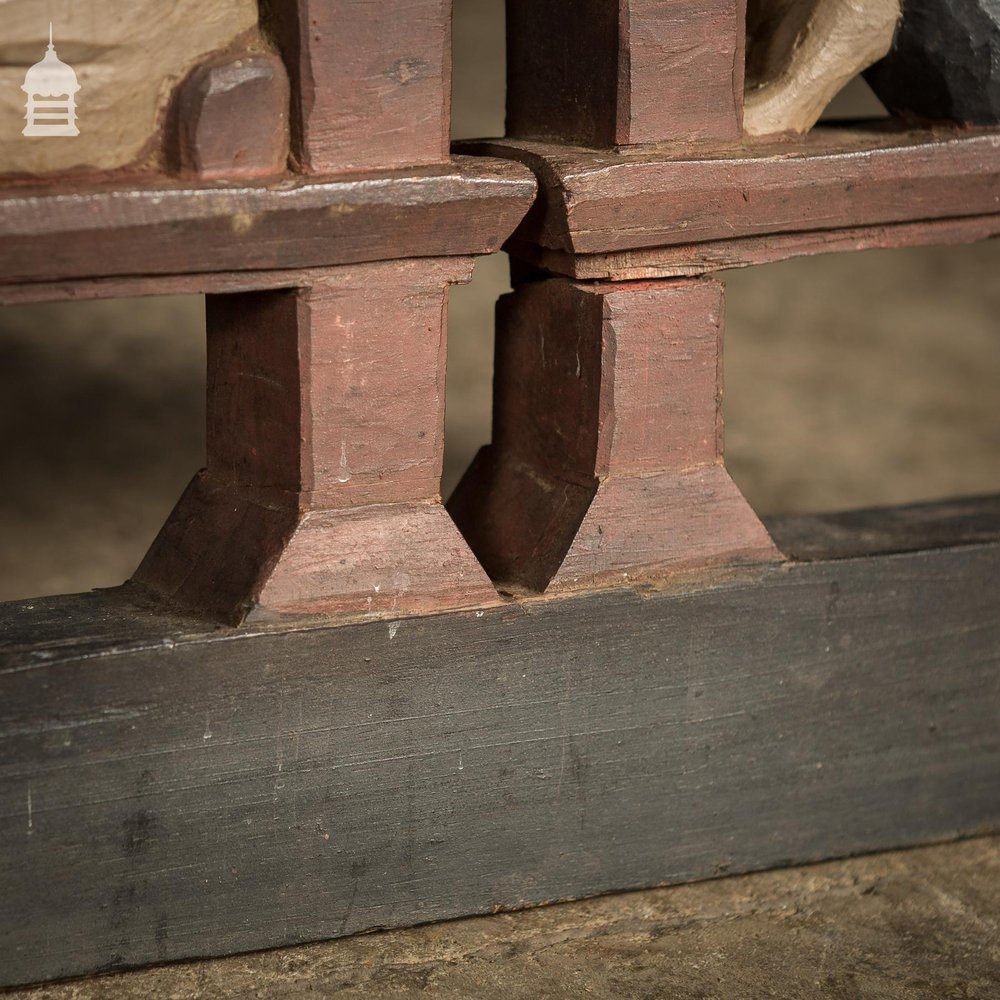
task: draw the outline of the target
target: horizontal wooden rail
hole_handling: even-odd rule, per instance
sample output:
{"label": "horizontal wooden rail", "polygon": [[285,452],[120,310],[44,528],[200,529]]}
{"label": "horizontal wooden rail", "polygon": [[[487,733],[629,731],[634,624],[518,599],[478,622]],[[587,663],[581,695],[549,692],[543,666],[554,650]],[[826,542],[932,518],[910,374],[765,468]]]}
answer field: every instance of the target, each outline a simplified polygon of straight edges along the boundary
{"label": "horizontal wooden rail", "polygon": [[[998,703],[1000,695],[1000,501],[971,505],[977,527],[970,537],[950,507],[951,541],[976,543],[927,551],[920,527],[892,545],[912,553],[826,560],[820,543],[805,546],[819,561],[703,575],[671,590],[622,589],[414,619],[229,629],[137,609],[118,591],[9,604],[0,608],[0,879],[0,983],[10,984],[199,955],[224,954],[436,919],[917,843],[1000,828]],[[787,519],[770,526],[779,544],[802,548],[802,531]],[[875,515],[867,515],[856,537],[878,534]],[[843,554],[846,526],[839,525],[834,554]],[[927,507],[916,523],[936,521]]]}
{"label": "horizontal wooden rail", "polygon": [[287,177],[267,183],[180,182],[164,179],[66,187],[7,188],[0,193],[0,284],[118,276],[306,268],[403,258],[490,253],[497,250],[530,206],[536,186],[527,168],[506,162],[456,156],[449,164],[322,180]]}
{"label": "horizontal wooden rail", "polygon": [[[824,126],[796,139],[747,140],[741,147],[694,154],[657,150],[598,151],[520,140],[499,140],[462,144],[463,151],[521,160],[540,178],[540,198],[508,244],[511,251],[568,276],[587,278],[627,278],[700,273],[736,264],[757,263],[783,256],[864,245],[891,245],[895,232],[903,243],[973,240],[994,233],[1000,208],[1000,135],[995,132],[944,129],[907,130],[893,122],[849,127]],[[883,228],[903,224],[933,224],[924,238],[910,228]],[[638,252],[639,274],[627,256]]]}

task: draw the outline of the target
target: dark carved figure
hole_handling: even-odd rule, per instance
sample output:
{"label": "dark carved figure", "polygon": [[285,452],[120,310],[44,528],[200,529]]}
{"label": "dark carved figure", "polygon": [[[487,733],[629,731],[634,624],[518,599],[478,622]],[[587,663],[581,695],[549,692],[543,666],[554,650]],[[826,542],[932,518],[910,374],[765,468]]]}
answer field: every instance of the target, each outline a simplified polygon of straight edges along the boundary
{"label": "dark carved figure", "polygon": [[889,54],[865,73],[866,79],[882,102],[893,112],[927,119],[950,120],[973,124],[1000,124],[1000,0],[905,0],[902,17]]}

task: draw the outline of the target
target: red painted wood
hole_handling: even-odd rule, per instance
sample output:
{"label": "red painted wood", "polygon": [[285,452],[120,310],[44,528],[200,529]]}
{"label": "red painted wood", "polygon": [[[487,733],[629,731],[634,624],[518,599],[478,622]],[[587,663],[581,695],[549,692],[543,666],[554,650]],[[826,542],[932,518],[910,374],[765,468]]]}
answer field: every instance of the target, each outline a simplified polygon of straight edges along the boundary
{"label": "red painted wood", "polygon": [[725,470],[722,457],[721,383],[722,285],[709,279],[649,283],[589,284],[550,279],[523,284],[502,300],[498,312],[493,444],[482,450],[449,502],[449,510],[493,580],[541,591],[605,584],[706,566],[777,559],[779,552]]}
{"label": "red painted wood", "polygon": [[470,277],[471,259],[455,258],[402,261],[331,269],[311,275],[311,285],[296,289],[209,296],[208,466],[191,484],[135,575],[135,581],[180,605],[230,621],[286,614],[414,613],[495,603],[497,595],[440,503],[439,489],[443,451],[447,284]]}
{"label": "red painted wood", "polygon": [[322,174],[444,162],[449,152],[451,85],[451,0],[275,0],[264,8],[264,21],[279,43],[293,82],[293,149],[300,167],[305,173]]}
{"label": "red painted wood", "polygon": [[569,5],[563,0],[507,0],[508,77],[507,134],[514,137],[552,139],[594,147],[663,143],[688,146],[692,143],[735,143],[741,136],[744,64],[745,0],[582,0]]}

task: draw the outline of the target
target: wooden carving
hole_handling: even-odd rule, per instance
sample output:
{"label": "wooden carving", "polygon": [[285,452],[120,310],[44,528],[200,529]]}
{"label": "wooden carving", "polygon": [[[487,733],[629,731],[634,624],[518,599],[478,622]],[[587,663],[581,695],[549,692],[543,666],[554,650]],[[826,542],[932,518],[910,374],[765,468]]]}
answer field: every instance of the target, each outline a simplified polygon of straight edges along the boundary
{"label": "wooden carving", "polygon": [[891,111],[914,117],[987,125],[1000,124],[1000,4],[992,0],[906,0],[903,15],[889,55],[867,72],[865,76],[875,92]]}
{"label": "wooden carving", "polygon": [[289,83],[283,62],[274,54],[262,53],[216,58],[199,65],[177,89],[172,126],[166,150],[171,167],[185,174],[211,178],[264,176],[284,171],[287,165],[288,143]]}
{"label": "wooden carving", "polygon": [[746,86],[744,106],[744,131],[752,136],[786,132],[804,133],[813,126],[834,96],[852,79],[888,53],[900,14],[900,0],[748,0]]}
{"label": "wooden carving", "polygon": [[[0,135],[0,174],[43,174],[76,170],[107,170],[130,164],[158,150],[161,127],[174,84],[207,55],[231,45],[246,34],[255,32],[258,18],[257,0],[229,0],[207,3],[202,0],[107,0],[85,4],[68,0],[52,0],[48,3],[4,3],[0,48]],[[62,138],[23,136],[27,100],[22,88],[27,71],[45,55],[50,21],[59,58],[73,69],[81,87],[75,98],[79,135]]]}

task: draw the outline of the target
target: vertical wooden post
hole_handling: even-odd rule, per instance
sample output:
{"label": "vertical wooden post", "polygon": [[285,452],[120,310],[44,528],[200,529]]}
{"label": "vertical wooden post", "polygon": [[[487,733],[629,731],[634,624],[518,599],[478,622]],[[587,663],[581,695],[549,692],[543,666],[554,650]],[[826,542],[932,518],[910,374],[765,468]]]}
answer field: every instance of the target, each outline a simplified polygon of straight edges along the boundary
{"label": "vertical wooden post", "polygon": [[519,138],[555,139],[597,148],[651,143],[736,142],[741,138],[746,0],[560,0],[507,0],[508,75],[507,135]]}
{"label": "vertical wooden post", "polygon": [[589,285],[558,278],[518,286],[498,307],[493,444],[480,452],[449,503],[449,510],[492,579],[541,591],[621,581],[706,565],[762,561],[780,557],[769,536],[729,476],[723,464],[721,402],[722,284],[712,279]]}
{"label": "vertical wooden post", "polygon": [[418,613],[494,602],[497,595],[440,503],[439,489],[443,450],[447,283],[469,279],[472,261],[464,257],[361,265],[318,270],[305,288],[208,297],[208,464],[189,487],[136,574],[135,580],[183,605],[233,622],[282,614]]}
{"label": "vertical wooden post", "polygon": [[267,0],[262,8],[263,22],[280,47],[292,81],[292,152],[303,172],[321,174],[443,162],[449,155],[451,84],[451,0]]}

